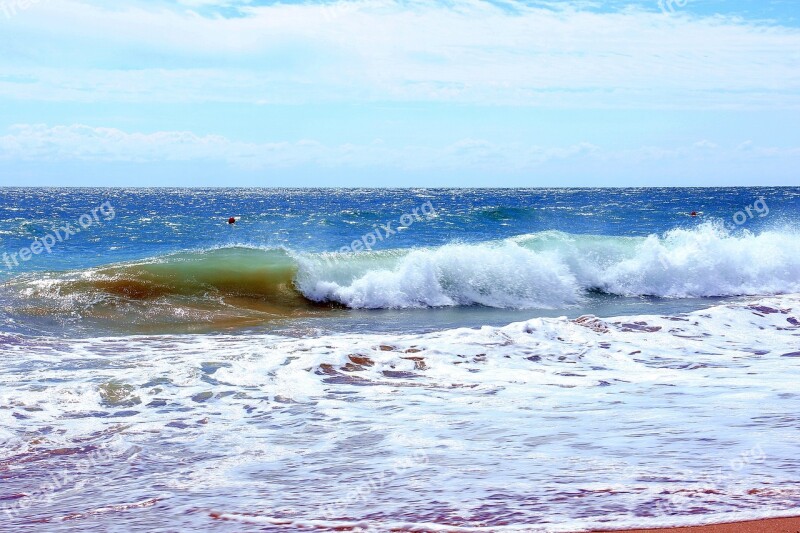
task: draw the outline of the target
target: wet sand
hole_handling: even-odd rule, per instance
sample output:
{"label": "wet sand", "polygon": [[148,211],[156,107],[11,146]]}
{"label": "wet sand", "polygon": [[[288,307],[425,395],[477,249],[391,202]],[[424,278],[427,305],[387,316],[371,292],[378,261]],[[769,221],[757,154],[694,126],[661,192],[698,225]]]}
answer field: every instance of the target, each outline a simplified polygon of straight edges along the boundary
{"label": "wet sand", "polygon": [[[625,533],[800,533],[800,517],[790,518],[769,519],[700,526],[682,527],[658,529],[645,529],[625,530]],[[595,530],[595,533],[610,531],[615,530]]]}

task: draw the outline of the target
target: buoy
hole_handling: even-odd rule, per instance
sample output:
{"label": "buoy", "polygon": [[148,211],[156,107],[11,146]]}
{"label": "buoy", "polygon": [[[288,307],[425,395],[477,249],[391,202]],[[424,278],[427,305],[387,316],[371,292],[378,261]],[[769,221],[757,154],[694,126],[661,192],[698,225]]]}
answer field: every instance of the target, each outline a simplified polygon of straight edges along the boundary
{"label": "buoy", "polygon": [[234,224],[236,223],[236,219],[234,217],[230,217],[228,220],[228,224]]}

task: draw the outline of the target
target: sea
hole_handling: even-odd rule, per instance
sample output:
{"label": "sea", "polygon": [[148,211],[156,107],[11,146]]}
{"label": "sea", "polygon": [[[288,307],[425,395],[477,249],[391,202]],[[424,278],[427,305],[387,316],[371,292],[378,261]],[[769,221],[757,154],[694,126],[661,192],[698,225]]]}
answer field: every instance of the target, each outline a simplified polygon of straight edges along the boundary
{"label": "sea", "polygon": [[338,189],[2,188],[0,196],[0,531],[180,531],[569,532],[605,528],[673,526],[800,515],[800,187],[746,187],[738,188]]}

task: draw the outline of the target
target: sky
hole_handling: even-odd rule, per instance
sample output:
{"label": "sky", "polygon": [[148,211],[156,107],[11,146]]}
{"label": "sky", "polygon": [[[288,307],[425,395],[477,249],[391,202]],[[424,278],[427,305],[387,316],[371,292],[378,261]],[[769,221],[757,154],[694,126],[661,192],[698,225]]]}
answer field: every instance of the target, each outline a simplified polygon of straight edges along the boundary
{"label": "sky", "polygon": [[0,186],[287,186],[496,187],[800,185],[800,4],[797,0],[481,1],[384,0],[273,2],[249,0],[166,0],[101,2],[93,0],[0,0]]}

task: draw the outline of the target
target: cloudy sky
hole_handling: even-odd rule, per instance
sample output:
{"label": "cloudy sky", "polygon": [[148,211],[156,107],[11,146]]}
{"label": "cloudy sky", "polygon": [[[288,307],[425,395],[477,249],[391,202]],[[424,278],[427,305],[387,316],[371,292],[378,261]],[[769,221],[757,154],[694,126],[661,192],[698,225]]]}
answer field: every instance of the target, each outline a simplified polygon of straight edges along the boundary
{"label": "cloudy sky", "polygon": [[190,0],[108,1],[82,0],[0,0],[0,185],[425,186],[709,185],[800,184],[800,4],[797,0],[483,1],[380,0],[283,2]]}

